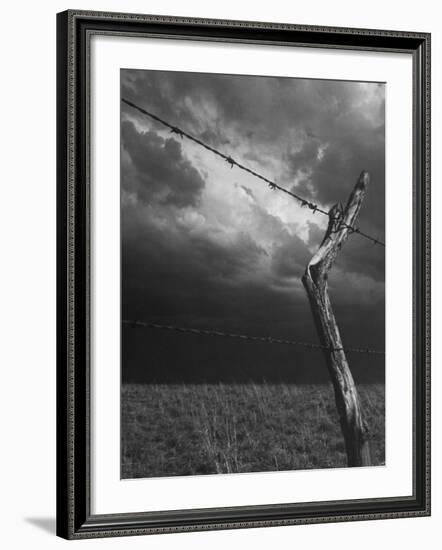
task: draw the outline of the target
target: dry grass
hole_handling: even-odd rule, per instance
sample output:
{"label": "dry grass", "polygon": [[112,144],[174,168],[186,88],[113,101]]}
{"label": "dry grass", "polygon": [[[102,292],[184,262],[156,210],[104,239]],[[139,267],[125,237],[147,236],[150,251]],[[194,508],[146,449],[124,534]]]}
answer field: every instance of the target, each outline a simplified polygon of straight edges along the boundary
{"label": "dry grass", "polygon": [[[248,384],[143,385],[122,385],[122,478],[154,477],[167,476],[325,468],[347,466],[343,440],[340,430],[331,385]],[[376,466],[385,462],[384,386],[380,384],[362,385],[359,389],[371,435],[372,460]]]}

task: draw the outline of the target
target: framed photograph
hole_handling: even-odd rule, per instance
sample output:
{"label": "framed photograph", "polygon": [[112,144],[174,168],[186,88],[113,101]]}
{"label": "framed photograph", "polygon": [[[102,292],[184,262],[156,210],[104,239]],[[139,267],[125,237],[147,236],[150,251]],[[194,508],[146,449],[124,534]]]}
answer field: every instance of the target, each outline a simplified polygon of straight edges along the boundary
{"label": "framed photograph", "polygon": [[57,534],[68,539],[421,516],[430,515],[430,34],[404,32],[76,11],[57,14],[58,335],[57,370]]}

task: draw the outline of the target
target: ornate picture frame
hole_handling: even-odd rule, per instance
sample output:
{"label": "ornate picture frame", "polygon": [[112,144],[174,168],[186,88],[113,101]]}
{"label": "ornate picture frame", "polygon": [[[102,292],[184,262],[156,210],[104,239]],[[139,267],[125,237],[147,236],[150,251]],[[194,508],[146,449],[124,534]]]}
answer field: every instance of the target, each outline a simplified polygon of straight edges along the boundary
{"label": "ornate picture frame", "polygon": [[[57,534],[63,538],[74,539],[224,529],[425,516],[430,514],[430,35],[426,33],[325,27],[143,15],[68,10],[57,15],[57,361]],[[91,266],[94,262],[91,235],[94,218],[91,196],[94,184],[91,168],[91,120],[93,108],[90,85],[93,62],[92,38],[97,36],[127,38],[138,40],[148,37],[171,42],[192,41],[199,43],[245,44],[278,48],[308,48],[315,51],[374,52],[400,56],[407,55],[412,59],[412,122],[412,218],[405,221],[410,227],[413,265],[404,267],[412,272],[413,350],[410,362],[412,373],[412,427],[411,494],[363,498],[335,499],[241,505],[129,511],[123,510],[96,514],[93,509],[93,469],[91,465],[93,452],[91,423],[94,409],[93,379],[93,333],[91,329],[91,304],[93,289],[91,282]],[[347,218],[343,230],[358,231]],[[228,157],[235,165],[241,163]]]}

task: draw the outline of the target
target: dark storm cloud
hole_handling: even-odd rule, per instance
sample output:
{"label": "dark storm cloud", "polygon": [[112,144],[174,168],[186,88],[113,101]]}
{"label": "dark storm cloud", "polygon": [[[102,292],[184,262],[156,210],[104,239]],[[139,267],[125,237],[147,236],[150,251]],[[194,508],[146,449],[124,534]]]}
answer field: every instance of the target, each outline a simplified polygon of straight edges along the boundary
{"label": "dark storm cloud", "polygon": [[123,150],[131,160],[130,164],[123,156],[122,177],[122,186],[124,190],[134,192],[141,201],[147,203],[152,201],[174,205],[180,207],[195,205],[205,184],[199,172],[183,157],[180,143],[172,138],[164,139],[150,131],[138,132],[131,121],[123,121],[121,132],[121,142]]}
{"label": "dark storm cloud", "polygon": [[355,235],[355,239],[349,238],[347,241],[336,261],[336,265],[348,272],[363,274],[371,277],[373,281],[380,282],[384,282],[385,278],[385,249],[369,243],[362,245],[362,238]]}
{"label": "dark storm cloud", "polygon": [[385,170],[384,153],[384,128],[377,128],[371,132],[360,131],[355,123],[354,127],[349,125],[328,143],[320,155],[319,152],[321,147],[315,140],[307,140],[300,151],[288,156],[289,167],[294,177],[304,174],[301,183],[296,186],[296,191],[315,199],[324,204],[333,204],[340,201],[345,202],[362,169],[367,170],[370,175],[370,184],[361,214],[361,220],[370,224],[373,228],[377,227],[383,231],[383,225],[385,204],[384,197],[384,174]]}
{"label": "dark storm cloud", "polygon": [[[304,341],[316,341],[315,330],[308,302],[302,289],[290,283],[282,292],[266,280],[251,280],[249,273],[255,271],[264,251],[246,236],[229,246],[221,246],[206,236],[195,236],[181,228],[177,236],[153,225],[139,224],[137,213],[128,208],[122,221],[126,230],[123,249],[122,296],[122,311],[125,318],[264,336],[268,335]],[[146,332],[141,329],[131,329],[123,341],[124,378],[133,381],[174,381],[241,380],[254,379],[307,381],[326,380],[327,376],[321,353],[310,354],[301,348],[275,346],[270,350],[263,346],[227,340],[205,340]],[[358,294],[350,294],[348,280],[340,280],[340,273],[335,272],[329,286],[334,304],[338,296],[348,295],[347,301],[338,300],[335,309],[344,342],[354,346],[383,348],[383,308],[367,294],[362,305]],[[279,284],[287,278],[298,279],[302,274],[307,258],[306,248],[300,239],[294,238],[278,247],[272,257],[272,271]],[[362,380],[383,379],[382,361],[367,362],[365,357],[353,356],[350,359],[355,376]],[[243,273],[247,279],[240,280]]]}
{"label": "dark storm cloud", "polygon": [[[324,236],[324,226],[316,223],[319,214],[300,225],[295,216],[287,215],[287,206],[265,201],[255,187],[236,169],[225,175],[219,166],[221,161],[202,149],[198,158],[185,145],[160,126],[123,105],[122,112],[122,313],[124,318],[135,319],[315,341],[317,337],[307,299],[300,281],[304,268]],[[372,179],[357,223],[366,231],[381,239],[384,235],[384,121],[383,87],[369,96],[354,83],[127,70],[122,72],[122,96],[149,110],[260,171],[327,207],[339,202],[345,203],[362,169],[369,170]],[[346,243],[338,257],[330,281],[330,293],[346,345],[383,347],[384,329],[384,250],[353,235]],[[144,359],[141,355],[131,359],[139,366]],[[214,187],[219,194],[210,195]]]}
{"label": "dark storm cloud", "polygon": [[361,171],[368,170],[371,176],[371,185],[360,218],[383,239],[384,232],[384,187],[385,183],[384,134],[384,85],[371,84],[371,89],[376,91],[378,100],[374,107],[371,103],[368,109],[364,99],[364,90],[358,88],[358,83],[341,81],[324,81],[282,78],[244,77],[232,78],[224,75],[174,72],[124,71],[122,78],[123,94],[174,123],[179,122],[198,137],[232,153],[239,144],[247,144],[248,150],[244,157],[268,169],[269,158],[278,160],[278,174],[266,174],[279,177],[284,184],[291,186],[296,179],[300,179],[295,190],[330,207],[338,201],[345,202]]}
{"label": "dark storm cloud", "polygon": [[299,279],[302,275],[308,262],[311,257],[311,254],[308,248],[302,240],[297,235],[287,235],[282,241],[280,246],[275,247],[272,257],[272,267],[273,271],[277,276],[286,277],[296,277]]}
{"label": "dark storm cloud", "polygon": [[257,265],[265,251],[248,235],[242,235],[227,245],[220,244],[206,235],[196,235],[184,227],[174,227],[172,221],[167,229],[148,223],[139,224],[138,213],[131,208],[127,208],[122,219],[124,229],[123,242],[123,309],[129,318],[148,318],[173,320],[196,326],[220,325],[227,329],[233,326],[244,331],[245,326],[253,332],[262,330],[262,323],[267,321],[267,313],[270,307],[277,307],[285,312],[296,310],[295,304],[269,287],[265,279],[250,280],[250,272],[257,271]]}

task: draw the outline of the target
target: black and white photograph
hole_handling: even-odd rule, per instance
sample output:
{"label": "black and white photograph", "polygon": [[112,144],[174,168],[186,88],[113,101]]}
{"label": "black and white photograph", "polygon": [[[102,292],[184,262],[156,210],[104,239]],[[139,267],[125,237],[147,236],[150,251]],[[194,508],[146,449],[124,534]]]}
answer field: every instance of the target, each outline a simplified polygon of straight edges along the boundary
{"label": "black and white photograph", "polygon": [[122,479],[335,468],[385,466],[385,85],[381,83],[259,76],[121,69],[121,475]]}
{"label": "black and white photograph", "polygon": [[5,158],[2,164],[2,390],[2,549],[65,550],[67,541],[87,541],[87,550],[199,550],[274,549],[339,550],[354,545],[358,550],[439,548],[442,535],[442,400],[437,393],[442,386],[442,241],[442,184],[442,159],[442,109],[442,36],[439,1],[403,4],[374,0],[366,7],[347,0],[290,3],[284,0],[268,2],[149,0],[61,3],[4,3],[2,114]]}
{"label": "black and white photograph", "polygon": [[[375,520],[401,519],[403,544],[416,548],[419,528],[402,531],[410,518],[431,516],[431,425],[430,322],[431,36],[416,13],[417,30],[406,25],[398,12],[381,5],[371,28],[358,23],[354,11],[327,7],[335,20],[324,26],[313,7],[310,17],[279,22],[249,14],[249,19],[206,18],[190,11],[187,16],[70,10],[57,13],[57,333],[56,428],[57,464],[57,536],[70,540],[149,535],[194,539],[191,532],[206,546],[203,531],[219,531],[219,548],[235,542],[233,530],[268,532],[279,548],[290,527],[297,542],[310,547],[337,546],[369,523],[375,537],[358,536],[364,549],[397,540],[397,528]],[[245,545],[268,546],[270,540],[259,535]],[[20,224],[20,211],[14,208],[14,220]]]}

